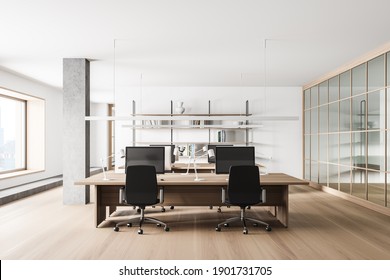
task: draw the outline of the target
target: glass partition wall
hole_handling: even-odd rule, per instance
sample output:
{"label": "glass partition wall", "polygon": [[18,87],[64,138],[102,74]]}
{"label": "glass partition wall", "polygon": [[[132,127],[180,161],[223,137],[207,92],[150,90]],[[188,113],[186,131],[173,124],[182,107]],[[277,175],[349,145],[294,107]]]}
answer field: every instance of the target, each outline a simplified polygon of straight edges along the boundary
{"label": "glass partition wall", "polygon": [[390,56],[390,52],[376,57],[351,69],[318,84],[304,90],[303,94],[304,102],[304,175],[306,179],[341,192],[360,198],[385,207],[390,207],[390,111]]}

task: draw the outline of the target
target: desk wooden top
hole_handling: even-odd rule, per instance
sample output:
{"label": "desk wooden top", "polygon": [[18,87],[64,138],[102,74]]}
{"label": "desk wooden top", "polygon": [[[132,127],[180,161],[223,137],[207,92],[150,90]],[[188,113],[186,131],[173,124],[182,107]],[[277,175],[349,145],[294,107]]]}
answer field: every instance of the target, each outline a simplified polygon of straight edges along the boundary
{"label": "desk wooden top", "polygon": [[[194,181],[195,177],[195,174],[182,175],[179,173],[169,173],[165,174],[161,174],[157,175],[158,180],[157,181],[160,186],[171,185],[201,185],[205,186],[210,185],[216,185],[223,186],[228,184],[228,175],[205,173],[198,174],[198,178],[202,178],[202,181]],[[103,174],[99,174],[83,179],[76,181],[75,185],[125,185],[125,174],[108,172],[106,177],[111,180],[103,181]],[[261,175],[260,180],[261,185],[305,185],[309,184],[308,182],[282,173],[272,173],[265,175]]]}

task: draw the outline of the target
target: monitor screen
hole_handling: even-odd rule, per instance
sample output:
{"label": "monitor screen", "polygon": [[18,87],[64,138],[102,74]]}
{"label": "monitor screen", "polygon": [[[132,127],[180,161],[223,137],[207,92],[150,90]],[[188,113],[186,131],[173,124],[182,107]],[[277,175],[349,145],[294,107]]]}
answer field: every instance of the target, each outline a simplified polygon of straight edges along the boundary
{"label": "monitor screen", "polygon": [[165,166],[164,162],[165,156],[165,148],[161,146],[160,147],[140,146],[133,146],[129,147],[126,147],[126,171],[128,166],[137,165],[154,165],[156,169],[156,174],[164,174]]}
{"label": "monitor screen", "polygon": [[148,146],[159,146],[170,147],[170,152],[171,153],[167,153],[167,149],[166,148],[166,153],[164,153],[168,156],[169,154],[171,155],[170,158],[168,157],[170,160],[171,163],[174,163],[175,162],[175,158],[174,151],[175,145],[166,144],[165,146],[165,144],[159,145],[155,145],[153,144]]}
{"label": "monitor screen", "polygon": [[213,158],[210,158],[208,155],[208,162],[210,163],[214,163],[216,162],[216,147],[219,146],[234,146],[230,144],[220,144],[214,145],[214,144],[212,145],[208,145],[208,149],[210,150],[211,148],[214,152],[214,156],[215,155]]}
{"label": "monitor screen", "polygon": [[246,146],[238,147],[234,146],[232,147],[216,146],[216,174],[229,174],[229,170],[231,166],[240,165],[255,165],[255,148]]}

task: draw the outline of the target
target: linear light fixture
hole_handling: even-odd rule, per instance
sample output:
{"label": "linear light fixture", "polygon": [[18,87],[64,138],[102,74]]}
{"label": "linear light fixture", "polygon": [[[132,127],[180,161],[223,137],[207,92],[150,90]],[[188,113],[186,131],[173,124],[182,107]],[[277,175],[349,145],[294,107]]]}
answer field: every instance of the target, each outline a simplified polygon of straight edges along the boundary
{"label": "linear light fixture", "polygon": [[227,121],[292,121],[299,120],[299,116],[268,116],[264,115],[238,116],[210,116],[204,115],[194,116],[172,115],[155,115],[145,116],[138,115],[140,116],[86,116],[85,119],[87,121],[130,121],[134,120],[161,121],[167,120],[168,121],[174,120],[181,121],[189,120],[210,121],[216,120]]}

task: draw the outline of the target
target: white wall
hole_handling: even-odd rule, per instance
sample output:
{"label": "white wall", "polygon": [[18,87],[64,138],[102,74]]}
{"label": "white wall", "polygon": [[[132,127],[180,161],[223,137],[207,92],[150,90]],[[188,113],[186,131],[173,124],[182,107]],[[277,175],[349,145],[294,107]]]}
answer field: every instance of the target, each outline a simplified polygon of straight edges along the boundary
{"label": "white wall", "polygon": [[44,171],[22,176],[0,180],[0,189],[6,188],[58,175],[62,174],[62,90],[57,88],[51,87],[43,84],[14,74],[1,69],[0,70],[0,86],[11,90],[18,91],[22,93],[44,99],[45,103],[45,169]]}
{"label": "white wall", "polygon": [[[301,178],[302,174],[302,96],[300,87],[274,87],[265,89],[261,87],[144,87],[141,92],[140,87],[121,87],[117,86],[115,96],[116,116],[129,116],[132,112],[132,100],[136,100],[136,113],[170,113],[170,102],[184,101],[185,113],[208,113],[208,101],[211,100],[211,113],[245,113],[245,101],[249,100],[249,112],[256,115],[281,116],[299,116],[299,121],[281,121],[263,122],[264,128],[253,130],[252,134],[252,141],[256,143],[256,153],[271,156],[273,160],[258,160],[267,166],[267,172],[283,172]],[[132,129],[122,127],[130,122],[127,121],[117,121],[115,125],[116,133],[115,145],[118,150],[132,144]],[[170,142],[170,130],[143,130],[137,132],[136,141],[143,141]],[[174,132],[174,141],[201,141],[208,142],[208,130],[183,130]]]}

